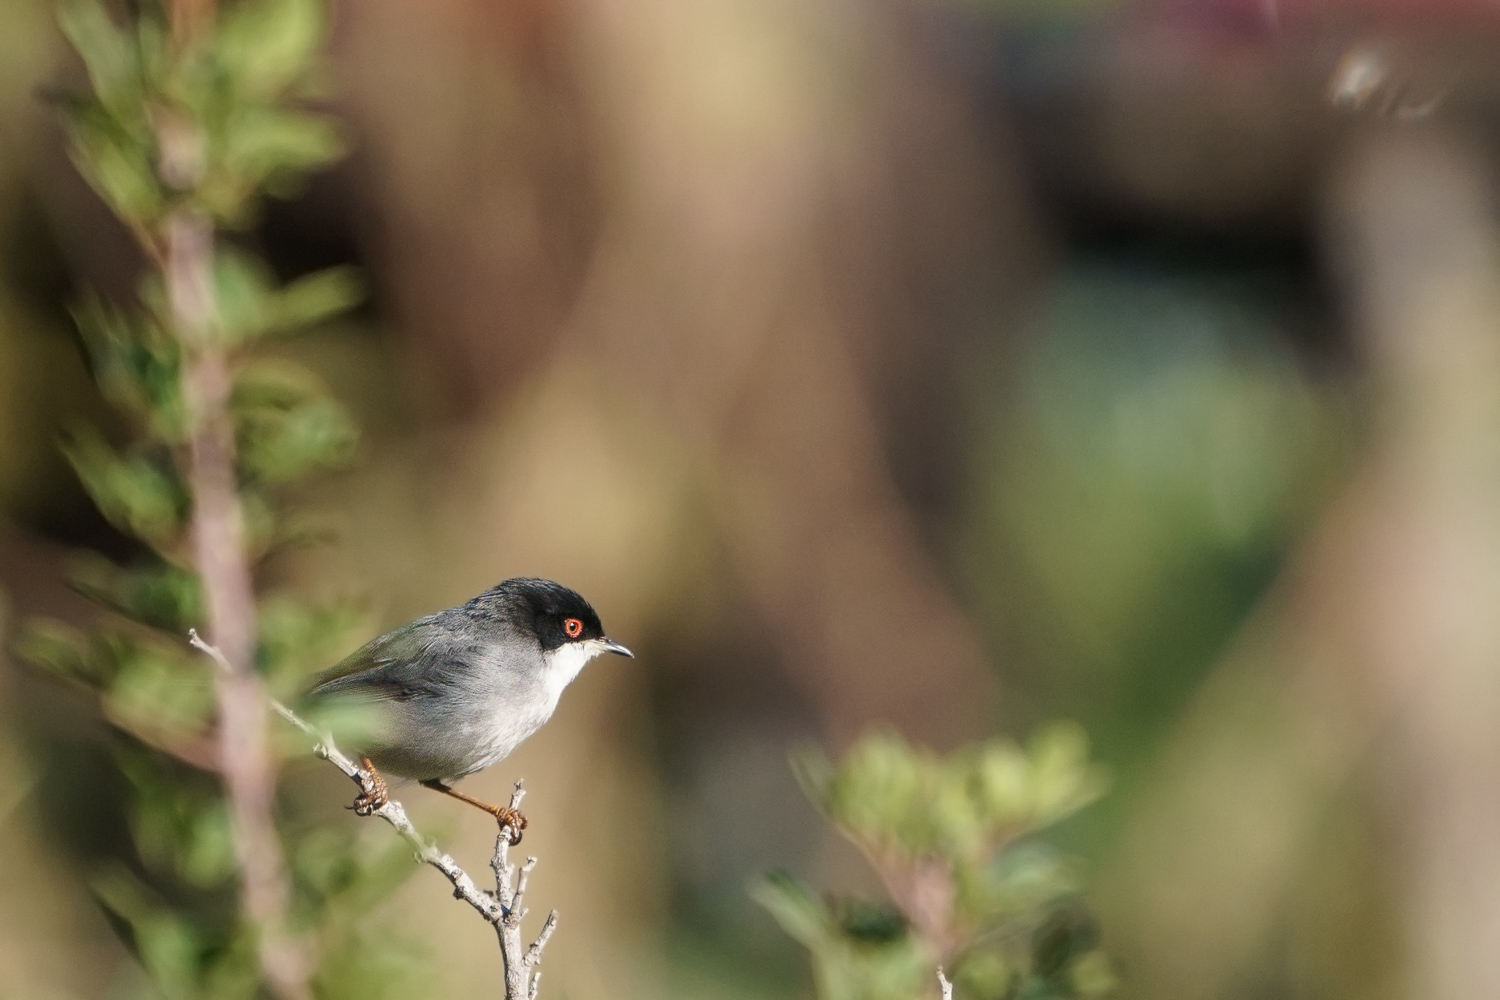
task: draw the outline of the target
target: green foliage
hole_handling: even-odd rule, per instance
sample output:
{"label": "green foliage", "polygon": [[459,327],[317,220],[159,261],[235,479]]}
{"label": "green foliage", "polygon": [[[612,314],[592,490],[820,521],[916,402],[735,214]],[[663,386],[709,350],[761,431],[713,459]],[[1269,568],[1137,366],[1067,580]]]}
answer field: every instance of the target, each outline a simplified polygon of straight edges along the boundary
{"label": "green foliage", "polygon": [[80,431],[64,447],[64,452],[85,489],[107,519],[120,530],[138,537],[162,551],[171,548],[187,517],[189,499],[166,454],[148,445],[121,453],[110,447],[101,436],[91,431]]}
{"label": "green foliage", "polygon": [[305,369],[291,363],[269,359],[260,359],[242,366],[236,378],[230,404],[238,429],[237,443],[243,475],[250,481],[275,486],[298,479],[311,472],[343,466],[352,458],[358,432],[344,409],[326,395],[321,382]]}
{"label": "green foliage", "polygon": [[[784,873],[773,873],[750,887],[754,898],[770,911],[784,930],[811,951],[819,1000],[909,1000],[922,995],[937,966],[931,954],[912,936],[898,911],[845,901],[826,901],[818,898]],[[851,906],[865,906],[864,913],[852,913]]]}
{"label": "green foliage", "polygon": [[157,992],[166,1000],[191,1000],[209,995],[224,1000],[249,1000],[256,995],[254,948],[249,932],[243,930],[225,937],[218,923],[191,916],[173,906],[139,876],[122,865],[111,865],[96,875],[90,884],[101,904],[128,927],[134,950]]}
{"label": "green foliage", "polygon": [[[164,253],[173,223],[246,224],[260,195],[289,192],[304,173],[337,157],[343,147],[332,121],[295,106],[321,86],[317,54],[328,28],[323,0],[247,0],[219,5],[216,23],[195,38],[173,38],[162,5],[146,2],[132,24],[118,25],[95,0],[69,0],[59,12],[62,29],[82,59],[92,89],[60,102],[77,168],[140,241],[152,268],[142,279],[134,308],[86,294],[73,311],[100,391],[127,419],[116,440],[83,428],[63,446],[82,484],[110,524],[143,544],[124,564],[97,553],[78,553],[68,567],[69,584],[108,613],[91,632],[44,619],[27,623],[19,643],[21,655],[82,693],[124,737],[113,743],[130,848],[93,873],[91,887],[138,957],[155,993],[166,1000],[246,1000],[264,995],[253,933],[241,920],[231,822],[214,767],[215,678],[211,661],[187,648],[186,631],[204,626],[204,593],[192,561],[189,459],[195,434],[185,380],[209,349],[224,356],[247,558],[253,562],[279,546],[309,542],[314,536],[288,508],[290,488],[313,473],[342,467],[352,459],[358,435],[352,420],[312,372],[264,352],[266,339],[301,332],[351,307],[362,292],[349,268],[332,269],[280,285],[264,262],[230,245],[212,246],[213,316],[208,329],[181,329],[166,292]],[[290,822],[283,833],[293,886],[290,922],[321,962],[313,978],[320,998],[420,995],[421,957],[370,929],[365,915],[412,870],[410,850],[394,837],[369,842],[319,826]],[[305,686],[309,673],[335,660],[359,614],[349,602],[315,606],[281,590],[259,597],[257,665],[272,690],[286,698]]]}
{"label": "green foliage", "polygon": [[311,604],[283,591],[264,595],[260,603],[258,621],[260,635],[258,664],[274,694],[284,698],[292,697],[305,686],[306,679],[313,673],[327,667],[348,651],[345,639],[364,618],[363,607],[352,601],[318,604]]}
{"label": "green foliage", "polygon": [[68,582],[75,590],[102,606],[123,616],[172,634],[185,634],[188,629],[202,622],[202,595],[197,576],[183,569],[167,563],[153,562],[130,568],[122,567],[95,553],[75,553],[68,563]]}
{"label": "green foliage", "polygon": [[233,845],[227,811],[223,799],[200,781],[183,780],[183,776],[157,766],[149,755],[138,751],[121,753],[117,759],[135,794],[130,801],[129,816],[132,836],[142,864],[147,870],[170,876],[184,886],[200,889],[223,887],[234,875]]}
{"label": "green foliage", "polygon": [[305,276],[282,288],[277,288],[269,269],[257,258],[229,247],[220,248],[215,260],[215,284],[223,338],[230,343],[237,343],[268,335],[295,331],[320,323],[356,305],[362,296],[362,284],[352,268],[336,267]]}
{"label": "green foliage", "polygon": [[154,316],[136,315],[118,308],[95,295],[86,295],[73,310],[73,317],[87,348],[95,379],[106,399],[135,419],[145,423],[151,439],[177,444],[186,439],[186,419],[182,396],[180,351],[176,342]]}
{"label": "green foliage", "polygon": [[[253,219],[253,203],[258,193],[289,194],[306,171],[327,165],[342,155],[345,144],[329,118],[289,105],[287,101],[316,94],[318,79],[315,55],[327,31],[326,11],[320,0],[245,0],[225,7],[214,32],[181,46],[171,39],[162,12],[149,4],[132,27],[117,27],[96,0],[72,0],[60,9],[60,26],[83,60],[93,89],[90,95],[63,102],[75,165],[107,203],[139,232],[148,232],[170,208],[184,204],[227,225],[243,225]],[[163,143],[189,143],[184,159],[194,167],[189,176],[159,176],[165,153],[182,154],[184,149],[163,150]]]}
{"label": "green foliage", "polygon": [[860,739],[837,764],[814,748],[793,755],[793,768],[808,797],[869,859],[892,896],[888,904],[837,898],[820,899],[785,875],[770,875],[751,889],[787,932],[810,950],[821,1000],[903,1000],[936,993],[935,968],[945,966],[954,981],[957,997],[978,999],[1087,997],[1105,994],[1113,984],[1109,966],[1098,948],[1097,928],[1078,898],[1079,884],[1069,864],[1031,836],[1097,799],[1105,783],[1099,768],[1089,762],[1086,738],[1079,727],[1063,724],[1044,729],[1025,748],[997,739],[943,757],[911,746],[893,732],[877,730]]}

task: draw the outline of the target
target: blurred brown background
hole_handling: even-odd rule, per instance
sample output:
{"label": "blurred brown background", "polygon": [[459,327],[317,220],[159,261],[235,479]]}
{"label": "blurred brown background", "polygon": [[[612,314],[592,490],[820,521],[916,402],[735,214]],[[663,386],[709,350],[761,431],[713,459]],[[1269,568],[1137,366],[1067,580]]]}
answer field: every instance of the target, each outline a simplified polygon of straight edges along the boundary
{"label": "blurred brown background", "polygon": [[[364,0],[337,5],[335,110],[347,121],[355,154],[245,236],[287,277],[341,261],[364,267],[374,294],[359,315],[298,347],[360,417],[367,436],[357,471],[320,486],[309,501],[338,520],[339,542],[275,568],[299,587],[366,598],[371,634],[518,574],[550,575],[581,590],[639,659],[593,666],[537,738],[469,785],[486,798],[527,777],[534,906],[557,905],[564,920],[544,966],[550,997],[808,996],[801,955],[744,896],[746,877],[777,864],[829,885],[864,885],[860,863],[831,840],[790,779],[785,749],[806,738],[838,745],[877,719],[939,748],[1063,715],[1083,721],[1115,776],[1111,795],[1055,835],[1083,859],[1129,997],[1500,997],[1500,231],[1494,205],[1500,23],[1479,2],[832,0]],[[44,0],[0,5],[0,577],[4,613],[86,614],[57,581],[69,547],[121,548],[67,473],[54,442],[72,422],[109,420],[82,366],[65,305],[80,286],[127,292],[139,265],[128,240],[72,171],[36,90],[58,76],[64,51]],[[0,660],[0,997],[119,997],[138,978],[82,885],[88,867],[119,835],[89,713],[46,682]],[[420,874],[377,919],[404,922],[435,951],[434,997],[494,991],[497,964],[488,930]],[[423,793],[404,797],[462,858],[485,858],[488,824]]]}

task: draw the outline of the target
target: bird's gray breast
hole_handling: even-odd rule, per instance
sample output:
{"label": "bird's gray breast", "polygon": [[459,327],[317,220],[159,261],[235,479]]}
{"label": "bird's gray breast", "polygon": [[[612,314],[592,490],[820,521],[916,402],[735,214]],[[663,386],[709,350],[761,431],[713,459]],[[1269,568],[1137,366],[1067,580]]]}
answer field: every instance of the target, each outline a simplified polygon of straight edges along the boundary
{"label": "bird's gray breast", "polygon": [[459,777],[481,769],[508,755],[546,720],[550,707],[543,679],[544,662],[539,646],[511,641],[502,645],[476,644],[448,651],[445,663],[432,665],[440,682],[390,706],[393,737],[379,755],[372,754],[377,764],[398,774],[423,779]]}

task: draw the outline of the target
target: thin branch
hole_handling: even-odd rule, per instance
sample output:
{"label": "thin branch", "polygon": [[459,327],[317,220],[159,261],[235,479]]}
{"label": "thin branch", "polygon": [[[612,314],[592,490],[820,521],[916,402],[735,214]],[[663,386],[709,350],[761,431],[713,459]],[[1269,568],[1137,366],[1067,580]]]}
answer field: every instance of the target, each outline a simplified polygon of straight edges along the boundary
{"label": "thin branch", "polygon": [[524,918],[523,899],[530,873],[534,868],[537,862],[536,857],[528,857],[526,863],[520,867],[517,885],[514,893],[507,904],[508,915],[507,920],[514,922]]}
{"label": "thin branch", "polygon": [[[414,847],[418,860],[439,869],[453,886],[455,897],[465,901],[496,929],[504,964],[507,1000],[535,1000],[541,972],[532,972],[557,925],[557,911],[550,912],[539,935],[529,947],[523,944],[520,925],[526,911],[521,907],[530,873],[538,862],[533,856],[517,869],[509,864],[508,853],[513,832],[508,825],[500,829],[491,865],[497,881],[494,894],[478,889],[471,878],[450,857],[425,838],[413,827],[400,803],[389,799],[371,814],[383,818]],[[274,712],[314,740],[313,753],[331,762],[368,794],[374,789],[374,776],[337,749],[329,735],[322,733],[274,697],[268,701]],[[228,669],[228,662],[221,651],[189,630],[189,643],[213,659],[223,671]],[[526,790],[518,780],[511,796],[511,809],[518,809]]]}
{"label": "thin branch", "polygon": [[224,673],[232,673],[234,668],[230,662],[217,647],[202,640],[195,629],[189,628],[189,645],[207,654]]}
{"label": "thin branch", "polygon": [[[537,858],[530,857],[517,869],[510,866],[508,854],[514,832],[507,824],[498,831],[495,853],[490,864],[496,875],[496,894],[505,914],[495,925],[504,964],[507,1000],[534,1000],[538,991],[540,974],[529,971],[540,961],[541,953],[556,927],[557,915],[555,910],[550,912],[537,939],[528,947],[523,944],[521,924],[527,912],[522,905],[530,874],[537,864]],[[522,783],[516,781],[510,803],[511,810],[518,810],[525,793]]]}
{"label": "thin branch", "polygon": [[946,978],[943,968],[940,966],[937,970],[937,977],[942,996],[942,1000],[952,1000],[953,986],[951,982]]}
{"label": "thin branch", "polygon": [[[508,852],[516,833],[509,824],[500,826],[497,835],[496,849],[490,865],[496,876],[496,895],[508,909],[514,906],[511,887],[516,870],[508,862]],[[519,779],[514,786],[510,806],[512,810],[517,810],[525,794],[523,784]],[[513,898],[517,900],[524,889],[524,876],[523,874],[520,889]],[[529,863],[534,865],[536,859],[529,859]]]}
{"label": "thin branch", "polygon": [[[394,800],[390,800],[371,814],[385,820],[414,847],[419,861],[433,866],[443,873],[454,887],[455,897],[465,900],[489,922],[495,923],[504,917],[504,910],[494,896],[477,888],[471,879],[450,857],[420,835],[407,817],[402,805]],[[320,732],[279,701],[273,698],[269,702],[273,711],[314,740],[314,754],[329,761],[353,781],[367,794],[374,790],[373,775],[362,768],[336,747],[329,736]],[[226,660],[220,651],[200,638],[194,630],[189,630],[190,644],[211,657],[224,669]]]}
{"label": "thin branch", "polygon": [[[529,968],[539,963],[541,952],[550,938],[557,924],[557,914],[554,909],[549,915],[538,937],[527,950],[524,960],[525,965]],[[534,975],[539,978],[540,973]]]}

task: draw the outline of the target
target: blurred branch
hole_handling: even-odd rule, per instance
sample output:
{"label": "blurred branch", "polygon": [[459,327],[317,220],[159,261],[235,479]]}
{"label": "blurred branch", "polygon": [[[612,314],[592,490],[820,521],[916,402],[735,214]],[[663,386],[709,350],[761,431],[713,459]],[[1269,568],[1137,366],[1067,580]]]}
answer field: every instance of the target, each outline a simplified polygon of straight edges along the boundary
{"label": "blurred branch", "polygon": [[[903,1000],[930,995],[935,968],[944,1000],[951,1000],[950,968],[968,996],[1099,997],[1114,986],[1108,957],[1100,950],[1097,928],[1064,861],[1031,836],[1082,808],[1099,794],[1103,776],[1089,758],[1086,738],[1079,728],[1063,723],[1040,731],[1025,749],[1000,738],[944,756],[911,745],[893,732],[871,731],[835,764],[814,747],[793,756],[793,770],[812,803],[869,858],[890,894],[889,903],[816,893],[785,874],[772,873],[751,890],[784,929],[810,950],[818,995],[825,1000]],[[1030,841],[1026,852],[1009,853],[1022,837]]]}
{"label": "blurred branch", "polygon": [[[265,693],[255,669],[256,613],[235,464],[235,429],[228,409],[232,381],[221,336],[214,276],[214,231],[212,219],[186,202],[168,213],[159,227],[160,261],[173,330],[183,352],[181,383],[190,429],[185,473],[192,508],[191,533],[194,564],[201,578],[208,623],[226,669],[218,675],[219,762],[228,796],[243,889],[242,906],[247,920],[258,930],[259,965],[279,1000],[306,1000],[309,996],[307,958],[284,924],[290,890],[282,849],[273,820],[275,781],[268,742]],[[158,112],[154,125],[161,156],[157,171],[163,183],[175,190],[192,190],[201,179],[206,138],[198,127],[168,112]]]}
{"label": "blurred branch", "polygon": [[937,955],[948,956],[954,951],[959,936],[953,927],[957,889],[953,870],[949,863],[938,858],[901,859],[896,852],[872,850],[868,844],[858,844],[859,848],[879,877],[893,903],[907,918],[918,935],[928,941]]}
{"label": "blurred branch", "polygon": [[215,0],[172,0],[170,7],[170,17],[173,40],[180,47],[184,47],[202,35],[213,19],[216,5]]}
{"label": "blurred branch", "polygon": [[[508,854],[511,839],[517,832],[508,825],[501,825],[491,866],[497,876],[495,893],[480,890],[469,875],[450,857],[415,829],[401,803],[389,798],[370,814],[384,819],[415,849],[417,860],[438,869],[454,887],[454,896],[465,901],[496,929],[505,970],[506,1000],[536,1000],[540,973],[531,974],[557,925],[557,911],[550,912],[539,935],[529,947],[524,944],[520,925],[527,912],[522,905],[529,875],[538,860],[531,856],[517,869],[509,863]],[[339,769],[369,795],[375,791],[375,774],[362,768],[337,748],[328,734],[321,733],[277,699],[267,698],[268,705],[280,716],[314,740],[313,752]],[[190,644],[212,658],[224,673],[233,668],[224,653],[189,630]],[[521,782],[517,780],[511,799],[511,809],[518,809],[525,793]]]}
{"label": "blurred branch", "polygon": [[[274,386],[243,353],[254,337],[309,326],[346,307],[353,298],[347,274],[314,275],[281,288],[250,255],[216,245],[218,229],[250,226],[261,195],[339,157],[343,148],[332,122],[296,107],[311,94],[327,20],[324,0],[242,0],[217,15],[215,0],[175,0],[136,6],[122,27],[100,0],[64,0],[59,23],[87,70],[90,90],[61,103],[75,165],[139,242],[151,266],[138,291],[139,312],[91,298],[74,312],[105,397],[136,420],[136,439],[119,451],[96,439],[66,452],[82,482],[104,515],[154,551],[137,566],[95,566],[94,578],[74,580],[85,596],[139,624],[178,635],[189,622],[205,624],[218,664],[212,697],[185,676],[166,682],[185,658],[126,638],[38,632],[32,648],[37,660],[97,690],[106,717],[153,747],[220,772],[234,855],[214,876],[236,876],[239,900],[185,917],[191,927],[235,912],[235,928],[214,927],[221,940],[159,961],[149,970],[159,985],[224,976],[227,967],[261,980],[275,1000],[311,1000],[312,953],[289,923],[293,887],[274,814],[276,775],[269,735],[268,697],[259,670],[278,666],[274,640],[276,618],[259,624],[252,568],[277,524],[273,488],[340,461],[355,432],[339,409],[308,384]],[[195,728],[189,746],[164,746],[158,731]],[[114,905],[126,919],[146,920],[142,907]],[[202,725],[216,709],[217,731],[211,747]],[[237,949],[241,923],[251,932],[254,949]],[[172,881],[188,869],[163,865],[163,881]],[[194,801],[191,806],[217,814],[217,804]],[[142,792],[139,809],[155,808]]]}

